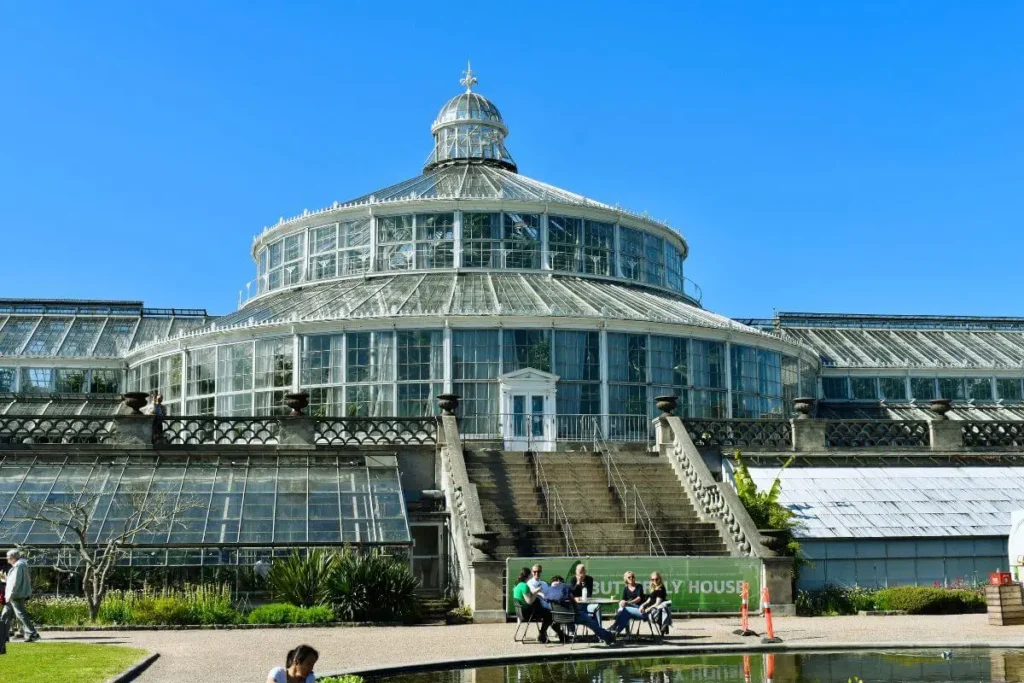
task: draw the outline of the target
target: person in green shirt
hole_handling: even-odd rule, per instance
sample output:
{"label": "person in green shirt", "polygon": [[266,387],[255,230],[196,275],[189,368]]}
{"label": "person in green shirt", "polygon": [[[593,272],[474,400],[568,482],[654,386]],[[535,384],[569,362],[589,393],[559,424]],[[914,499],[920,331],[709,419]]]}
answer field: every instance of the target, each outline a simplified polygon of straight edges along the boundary
{"label": "person in green shirt", "polygon": [[[539,587],[535,589],[530,587],[528,580],[532,576],[529,568],[523,567],[520,572],[518,580],[513,589],[513,599],[521,605],[523,616],[527,619],[540,617],[541,623],[541,628],[538,638],[539,643],[546,643],[548,639],[547,631],[552,622],[551,610],[543,606],[537,596],[543,590]],[[561,632],[557,633],[561,640]]]}

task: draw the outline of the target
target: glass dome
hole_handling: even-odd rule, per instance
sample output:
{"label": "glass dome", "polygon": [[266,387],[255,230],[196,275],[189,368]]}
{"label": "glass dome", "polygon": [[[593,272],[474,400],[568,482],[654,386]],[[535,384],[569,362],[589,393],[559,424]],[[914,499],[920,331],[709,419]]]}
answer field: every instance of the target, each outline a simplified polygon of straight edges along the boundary
{"label": "glass dome", "polygon": [[496,106],[486,98],[471,91],[477,80],[469,67],[460,83],[466,87],[466,91],[449,100],[441,109],[430,130],[436,141],[425,166],[425,171],[454,164],[474,161],[488,165],[492,165],[516,172],[517,166],[504,145],[508,130]]}

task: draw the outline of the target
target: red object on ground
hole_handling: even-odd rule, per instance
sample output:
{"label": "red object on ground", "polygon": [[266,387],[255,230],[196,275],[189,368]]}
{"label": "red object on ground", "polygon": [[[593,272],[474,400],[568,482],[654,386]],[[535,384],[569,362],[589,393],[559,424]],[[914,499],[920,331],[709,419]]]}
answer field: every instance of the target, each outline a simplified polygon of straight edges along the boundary
{"label": "red object on ground", "polygon": [[741,623],[741,629],[744,633],[749,631],[749,612],[748,608],[749,596],[749,582],[743,582],[741,594],[742,596]]}
{"label": "red object on ground", "polygon": [[989,580],[991,585],[1007,585],[1012,583],[1012,575],[1008,572],[996,572],[990,573]]}

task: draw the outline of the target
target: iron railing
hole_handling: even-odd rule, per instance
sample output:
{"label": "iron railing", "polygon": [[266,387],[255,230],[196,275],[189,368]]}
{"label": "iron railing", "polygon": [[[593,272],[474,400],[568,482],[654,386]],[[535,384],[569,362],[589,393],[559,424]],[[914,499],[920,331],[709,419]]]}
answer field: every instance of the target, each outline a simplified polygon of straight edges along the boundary
{"label": "iron railing", "polygon": [[621,473],[612,457],[610,448],[602,433],[599,423],[595,417],[591,424],[591,434],[594,451],[600,455],[605,466],[608,487],[621,502],[626,523],[639,524],[647,536],[649,552],[652,556],[657,554],[666,555],[667,553],[651,517],[636,486],[628,483]]}
{"label": "iron railing", "polygon": [[112,440],[114,430],[111,418],[64,416],[1,416],[0,421],[0,444],[98,444],[107,443]]}
{"label": "iron railing", "polygon": [[171,445],[200,444],[239,445],[273,445],[279,443],[280,426],[279,419],[275,417],[237,417],[186,416],[165,418],[160,439],[162,443]]}
{"label": "iron railing", "polygon": [[544,470],[539,454],[533,451],[532,456],[534,467],[534,475],[545,501],[545,520],[550,524],[557,524],[561,525],[565,543],[567,556],[579,556],[579,550],[572,532],[571,525],[560,496],[556,488],[549,481]]}
{"label": "iron railing", "polygon": [[825,426],[825,447],[852,448],[877,447],[919,447],[928,448],[930,444],[930,434],[928,421],[864,420],[829,420]]}
{"label": "iron railing", "polygon": [[428,445],[437,443],[437,417],[382,417],[380,418],[331,418],[317,419],[315,425],[315,443],[334,446],[345,445],[375,445],[379,444],[398,445]]}
{"label": "iron railing", "polygon": [[980,448],[1019,448],[1024,447],[1024,422],[998,421],[963,421],[961,425],[962,441],[964,446]]}
{"label": "iron railing", "polygon": [[758,420],[752,419],[707,419],[685,418],[683,422],[691,440],[697,448],[728,447],[790,449],[793,444],[792,425],[789,420],[775,419]]}

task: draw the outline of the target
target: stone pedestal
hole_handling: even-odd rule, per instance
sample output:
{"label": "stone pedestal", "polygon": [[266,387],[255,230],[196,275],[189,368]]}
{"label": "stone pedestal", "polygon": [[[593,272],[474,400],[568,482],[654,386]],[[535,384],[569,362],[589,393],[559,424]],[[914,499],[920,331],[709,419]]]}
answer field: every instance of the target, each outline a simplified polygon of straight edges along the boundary
{"label": "stone pedestal", "polygon": [[985,585],[985,592],[988,611],[988,621],[990,625],[1024,625],[1024,592],[1022,592],[1022,585],[1017,583],[1002,585]]}
{"label": "stone pedestal", "polygon": [[294,447],[307,446],[311,447],[315,445],[315,419],[307,416],[282,417],[279,422],[280,428],[278,440],[280,445]]}
{"label": "stone pedestal", "polygon": [[471,564],[472,584],[470,592],[474,623],[504,623],[506,619],[506,598],[503,588],[502,574],[505,566],[504,562],[498,561],[475,561]]}
{"label": "stone pedestal", "polygon": [[933,419],[929,423],[931,449],[937,451],[951,451],[960,450],[963,446],[962,431],[961,422],[945,419]]}
{"label": "stone pedestal", "polygon": [[821,451],[825,449],[825,420],[806,418],[791,420],[793,439],[793,451]]}
{"label": "stone pedestal", "polygon": [[113,418],[114,426],[114,432],[112,436],[113,443],[124,446],[153,446],[153,416],[141,415],[118,415]]}
{"label": "stone pedestal", "polygon": [[[796,612],[793,593],[793,582],[792,575],[794,564],[794,559],[790,557],[762,557],[764,568],[764,581],[769,590],[773,616],[795,616]],[[750,596],[751,604],[755,602],[761,596]]]}

